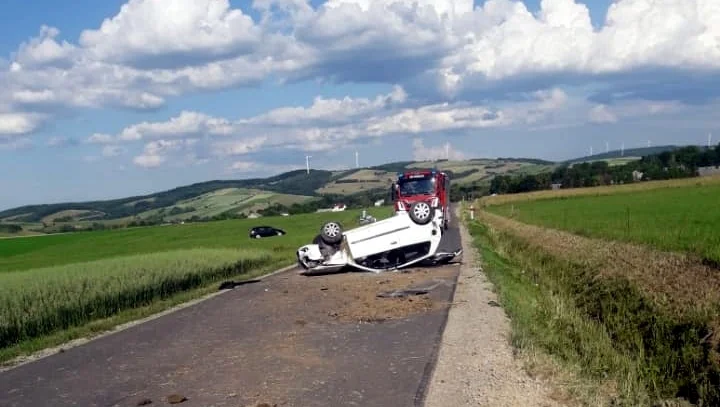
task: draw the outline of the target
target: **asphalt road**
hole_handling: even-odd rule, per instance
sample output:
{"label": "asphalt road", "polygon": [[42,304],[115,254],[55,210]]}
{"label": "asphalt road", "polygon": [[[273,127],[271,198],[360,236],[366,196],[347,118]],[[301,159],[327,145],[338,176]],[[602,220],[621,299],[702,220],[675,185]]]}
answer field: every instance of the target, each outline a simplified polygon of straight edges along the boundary
{"label": "asphalt road", "polygon": [[[144,398],[153,402],[149,406],[168,405],[167,396],[176,393],[186,398],[179,406],[250,406],[264,402],[281,406],[412,406],[421,404],[429,375],[434,364],[436,348],[442,334],[459,269],[456,264],[404,273],[349,273],[318,277],[299,276],[295,270],[271,276],[258,283],[241,286],[201,303],[31,363],[0,373],[0,407],[25,406],[138,406]],[[441,306],[420,312],[402,314],[402,308],[389,307],[374,295],[384,282],[410,276],[415,285],[427,285],[426,281],[443,282],[427,295]],[[394,312],[400,317],[367,322],[337,318],[338,310],[361,309],[374,312],[379,303],[382,307],[377,312]],[[454,223],[444,238],[442,248],[451,251],[460,247],[460,236]],[[371,294],[363,298],[362,289]]]}

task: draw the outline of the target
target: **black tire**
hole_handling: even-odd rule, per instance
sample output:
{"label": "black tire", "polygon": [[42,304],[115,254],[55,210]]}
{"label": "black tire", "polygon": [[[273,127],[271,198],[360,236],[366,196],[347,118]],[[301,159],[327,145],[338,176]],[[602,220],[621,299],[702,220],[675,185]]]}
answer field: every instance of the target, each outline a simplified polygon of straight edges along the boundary
{"label": "black tire", "polygon": [[331,222],[326,222],[321,228],[320,232],[320,236],[323,241],[328,244],[333,245],[337,244],[341,242],[343,238],[343,233],[341,225],[337,222]]}
{"label": "black tire", "polygon": [[423,201],[419,201],[412,204],[409,209],[409,215],[415,224],[423,225],[427,224],[433,219],[435,212],[429,203]]}

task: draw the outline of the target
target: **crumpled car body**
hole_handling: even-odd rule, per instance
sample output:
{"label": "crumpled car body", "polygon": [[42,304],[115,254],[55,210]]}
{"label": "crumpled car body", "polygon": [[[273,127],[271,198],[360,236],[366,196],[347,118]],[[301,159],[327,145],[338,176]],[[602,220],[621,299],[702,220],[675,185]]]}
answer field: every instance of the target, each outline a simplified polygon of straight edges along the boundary
{"label": "crumpled car body", "polygon": [[429,263],[434,264],[448,262],[461,253],[460,249],[452,253],[438,252],[444,229],[434,210],[425,202],[417,202],[406,212],[349,230],[344,231],[338,222],[327,222],[321,228],[320,233],[312,242],[299,248],[296,253],[302,274],[331,273],[338,272],[348,267],[376,273],[386,271],[397,270],[411,266]]}

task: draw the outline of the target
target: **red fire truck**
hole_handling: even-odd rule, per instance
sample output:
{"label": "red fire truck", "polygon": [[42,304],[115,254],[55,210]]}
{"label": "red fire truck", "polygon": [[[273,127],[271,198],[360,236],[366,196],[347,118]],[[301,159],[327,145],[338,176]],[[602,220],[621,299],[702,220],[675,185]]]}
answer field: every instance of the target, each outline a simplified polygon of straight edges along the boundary
{"label": "red fire truck", "polygon": [[[447,230],[450,220],[450,201],[449,197],[450,189],[450,180],[448,175],[444,172],[433,169],[418,169],[398,173],[396,181],[392,184],[392,196],[395,212],[405,212],[409,210],[411,205],[416,202],[427,202],[430,209],[435,211],[435,216],[440,219],[444,229]],[[416,210],[422,211],[425,206],[419,207],[415,205]]]}

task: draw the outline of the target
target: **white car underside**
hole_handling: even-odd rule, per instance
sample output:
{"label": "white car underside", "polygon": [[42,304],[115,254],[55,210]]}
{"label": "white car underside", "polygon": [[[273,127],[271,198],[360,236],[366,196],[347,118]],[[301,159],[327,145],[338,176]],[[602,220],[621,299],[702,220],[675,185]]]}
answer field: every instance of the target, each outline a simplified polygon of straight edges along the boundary
{"label": "white car underside", "polygon": [[349,230],[343,231],[341,225],[335,222],[328,222],[323,225],[319,234],[312,243],[299,248],[297,252],[298,261],[302,268],[301,274],[326,273],[338,272],[347,267],[373,272],[396,270],[428,261],[435,263],[449,261],[461,253],[461,249],[451,253],[437,253],[443,235],[442,220],[436,216],[436,211],[423,201],[412,205],[407,212],[399,213],[392,217]]}

